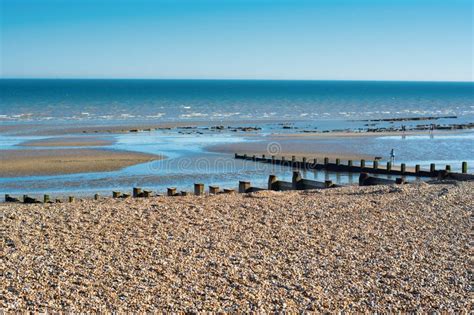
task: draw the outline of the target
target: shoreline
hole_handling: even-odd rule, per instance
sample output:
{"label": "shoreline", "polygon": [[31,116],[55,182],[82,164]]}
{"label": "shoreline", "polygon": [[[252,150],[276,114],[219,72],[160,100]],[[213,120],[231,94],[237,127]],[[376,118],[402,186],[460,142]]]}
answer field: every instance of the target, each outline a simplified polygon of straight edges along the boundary
{"label": "shoreline", "polygon": [[127,151],[100,149],[21,149],[17,150],[3,150],[0,156],[0,162],[2,166],[0,169],[0,177],[19,177],[36,176],[57,175],[83,173],[115,171],[133,165],[163,159],[165,156],[156,155]]}

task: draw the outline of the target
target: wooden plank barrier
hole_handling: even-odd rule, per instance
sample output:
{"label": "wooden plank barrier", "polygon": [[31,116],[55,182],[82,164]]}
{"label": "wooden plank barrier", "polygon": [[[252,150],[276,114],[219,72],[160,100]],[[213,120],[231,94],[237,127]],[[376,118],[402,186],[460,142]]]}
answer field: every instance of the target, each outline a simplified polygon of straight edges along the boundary
{"label": "wooden plank barrier", "polygon": [[359,177],[359,186],[363,186],[382,185],[389,185],[394,184],[397,182],[394,180],[380,178],[369,176],[369,174],[367,173],[361,173]]}
{"label": "wooden plank barrier", "polygon": [[[367,167],[365,159],[361,159],[359,165],[354,165],[352,160],[348,160],[347,164],[343,164],[340,159],[336,159],[335,163],[330,163],[328,157],[324,158],[323,163],[319,164],[316,158],[311,164],[306,158],[301,162],[293,159],[289,160],[283,156],[279,159],[274,157],[270,160],[263,160],[260,162],[270,162],[275,165],[288,166],[295,168],[314,170],[324,170],[338,172],[344,172],[378,174],[397,175],[423,177],[437,177],[440,170],[436,170],[435,164],[431,164],[429,170],[422,170],[420,165],[416,165],[414,170],[408,170],[405,163],[401,163],[399,168],[395,167],[392,163],[387,163],[387,167],[380,167],[377,160],[372,161],[372,167]],[[462,162],[462,172],[467,176],[458,176],[464,180],[474,180],[474,174],[467,174],[467,162]],[[238,159],[248,159],[245,154],[241,155],[236,153],[235,156]]]}

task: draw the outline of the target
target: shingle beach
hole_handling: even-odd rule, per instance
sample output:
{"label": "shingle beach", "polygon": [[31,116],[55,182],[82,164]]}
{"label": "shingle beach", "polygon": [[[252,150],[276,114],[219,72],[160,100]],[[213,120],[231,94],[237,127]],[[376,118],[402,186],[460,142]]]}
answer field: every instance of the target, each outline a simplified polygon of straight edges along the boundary
{"label": "shingle beach", "polygon": [[399,186],[348,187],[304,192],[278,192],[266,191],[250,194],[225,194],[213,196],[162,197],[119,200],[115,199],[89,200],[46,205],[0,204],[2,219],[2,273],[0,306],[5,311],[60,311],[81,312],[104,311],[353,311],[468,311],[472,309],[470,290],[470,249],[471,217],[474,206],[474,182],[433,185],[423,183]]}

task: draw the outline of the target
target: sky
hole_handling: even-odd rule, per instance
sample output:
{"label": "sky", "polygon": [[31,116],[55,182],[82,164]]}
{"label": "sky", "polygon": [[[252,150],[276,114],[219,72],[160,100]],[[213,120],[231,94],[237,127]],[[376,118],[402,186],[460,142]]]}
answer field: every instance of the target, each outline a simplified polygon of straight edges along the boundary
{"label": "sky", "polygon": [[227,79],[360,80],[458,81],[473,81],[473,0],[136,0],[0,0],[0,73],[2,78],[150,78]]}

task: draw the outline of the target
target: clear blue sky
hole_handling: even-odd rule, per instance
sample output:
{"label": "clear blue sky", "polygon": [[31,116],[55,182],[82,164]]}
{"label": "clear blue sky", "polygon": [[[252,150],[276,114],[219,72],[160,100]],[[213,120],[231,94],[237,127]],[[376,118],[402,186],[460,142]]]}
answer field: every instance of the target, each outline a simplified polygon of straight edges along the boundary
{"label": "clear blue sky", "polygon": [[224,78],[247,79],[325,79],[348,80],[418,80],[473,81],[473,0],[189,0],[0,0],[1,4],[1,77],[108,78]]}

